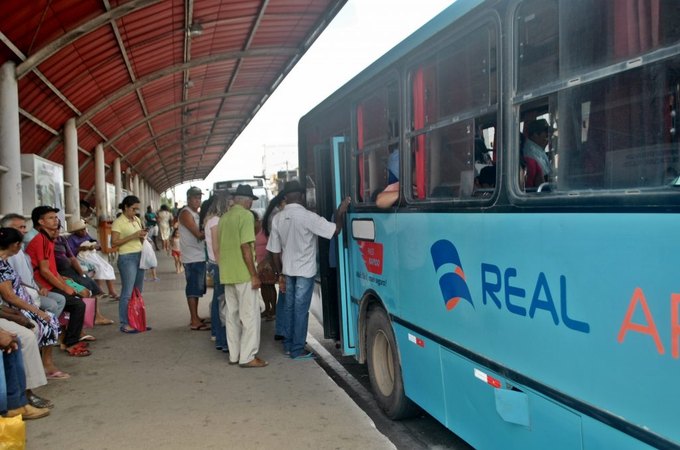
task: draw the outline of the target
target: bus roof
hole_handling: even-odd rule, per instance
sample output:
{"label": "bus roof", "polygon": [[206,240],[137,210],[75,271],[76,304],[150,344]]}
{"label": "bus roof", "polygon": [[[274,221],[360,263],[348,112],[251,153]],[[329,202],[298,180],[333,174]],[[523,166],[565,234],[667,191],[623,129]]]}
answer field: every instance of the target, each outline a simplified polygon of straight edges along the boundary
{"label": "bus roof", "polygon": [[407,54],[421,45],[433,36],[446,28],[466,14],[489,0],[455,0],[452,4],[432,19],[410,35],[346,83],[302,117],[301,122],[306,117],[313,114],[324,105],[335,101],[343,97],[353,90],[357,84],[364,84]]}

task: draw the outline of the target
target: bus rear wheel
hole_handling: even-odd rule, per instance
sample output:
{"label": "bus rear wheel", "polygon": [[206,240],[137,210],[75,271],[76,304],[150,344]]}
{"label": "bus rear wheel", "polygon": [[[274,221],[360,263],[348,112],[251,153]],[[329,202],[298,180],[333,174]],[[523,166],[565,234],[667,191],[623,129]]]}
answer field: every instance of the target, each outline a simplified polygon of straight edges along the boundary
{"label": "bus rear wheel", "polygon": [[381,308],[376,308],[369,312],[367,323],[367,359],[371,386],[378,404],[389,418],[396,420],[412,416],[417,411],[414,403],[410,400],[405,395],[399,358],[394,334],[386,312]]}

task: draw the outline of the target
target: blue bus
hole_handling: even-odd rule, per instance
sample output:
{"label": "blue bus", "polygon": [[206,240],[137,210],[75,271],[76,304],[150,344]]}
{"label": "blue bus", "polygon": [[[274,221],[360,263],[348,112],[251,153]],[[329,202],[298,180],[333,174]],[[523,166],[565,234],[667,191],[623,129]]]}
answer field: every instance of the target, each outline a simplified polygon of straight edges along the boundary
{"label": "blue bus", "polygon": [[[459,0],[303,116],[298,126],[301,179],[308,180],[309,207],[328,217],[344,195],[353,197],[346,228],[333,245],[320,243],[319,273],[325,336],[339,340],[345,353],[367,364],[374,397],[388,416],[397,419],[411,414],[417,405],[478,449],[611,449],[680,448],[680,216],[680,143],[678,139],[678,100],[680,96],[680,2],[673,0]],[[383,209],[377,203],[387,186],[397,197]]]}

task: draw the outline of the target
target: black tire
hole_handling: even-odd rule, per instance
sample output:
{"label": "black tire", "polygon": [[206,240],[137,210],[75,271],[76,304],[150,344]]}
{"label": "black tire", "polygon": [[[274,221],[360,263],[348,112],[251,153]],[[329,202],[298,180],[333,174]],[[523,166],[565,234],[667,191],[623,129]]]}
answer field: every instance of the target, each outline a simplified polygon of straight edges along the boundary
{"label": "black tire", "polygon": [[406,397],[404,390],[401,367],[394,334],[388,316],[382,308],[377,308],[369,311],[367,323],[367,357],[369,377],[373,392],[377,402],[388,417],[394,420],[402,419],[413,416],[417,410],[416,405]]}

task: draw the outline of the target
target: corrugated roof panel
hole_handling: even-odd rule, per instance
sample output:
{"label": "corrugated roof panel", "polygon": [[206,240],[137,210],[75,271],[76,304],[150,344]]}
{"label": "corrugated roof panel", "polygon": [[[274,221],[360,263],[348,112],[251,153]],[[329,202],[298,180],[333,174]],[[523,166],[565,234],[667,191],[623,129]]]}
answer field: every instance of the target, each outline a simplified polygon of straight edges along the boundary
{"label": "corrugated roof panel", "polygon": [[177,0],[163,2],[146,8],[123,18],[119,21],[119,28],[134,70],[139,78],[168,66],[175,62],[181,61],[184,38],[184,10],[182,1]]}
{"label": "corrugated roof panel", "polygon": [[100,0],[41,0],[19,1],[3,0],[2,5],[2,14],[0,18],[0,29],[25,55],[29,54],[64,35],[66,31],[75,28],[102,13],[103,9]]}
{"label": "corrugated roof panel", "polygon": [[[325,14],[334,15],[345,0],[197,0],[159,0],[151,6],[139,8],[140,1],[109,0],[108,4],[99,0],[40,0],[13,2],[6,0],[0,20],[0,30],[7,41],[30,59],[24,61],[4,43],[0,44],[0,64],[8,60],[17,61],[20,105],[24,112],[20,121],[22,150],[40,154],[56,161],[63,161],[62,128],[67,118],[76,117],[80,147],[91,152],[98,143],[104,142],[107,165],[122,154],[124,171],[131,163],[133,171],[144,174],[160,191],[191,176],[206,175],[251,118],[253,111],[269,95],[272,85],[298,56],[293,49],[300,48],[309,36],[319,34],[314,28]],[[84,155],[81,188],[91,190],[93,182],[93,163]],[[32,122],[31,116],[54,129],[53,134]],[[188,29],[193,25],[202,27],[202,34],[189,36]],[[115,10],[122,4],[132,6],[131,11]],[[272,56],[257,55],[263,49],[272,52]],[[167,160],[166,155],[178,155]]]}
{"label": "corrugated roof panel", "polygon": [[98,134],[91,128],[89,124],[86,124],[78,128],[78,142],[79,146],[91,152],[93,152],[97,144],[102,143],[102,137]]}
{"label": "corrugated roof panel", "polygon": [[39,153],[41,149],[41,143],[52,137],[52,134],[28,119],[20,116],[19,127],[20,125],[20,147],[22,153]]}
{"label": "corrugated roof panel", "polygon": [[182,99],[181,90],[183,83],[183,77],[181,73],[176,73],[156,80],[144,86],[141,90],[147,109],[151,112],[155,112],[168,107],[168,106],[179,103]]}

